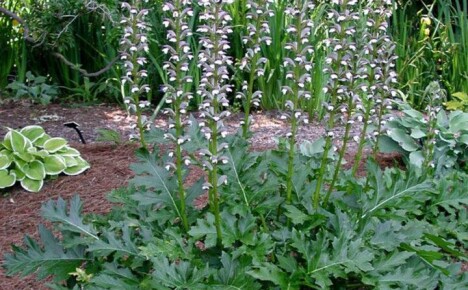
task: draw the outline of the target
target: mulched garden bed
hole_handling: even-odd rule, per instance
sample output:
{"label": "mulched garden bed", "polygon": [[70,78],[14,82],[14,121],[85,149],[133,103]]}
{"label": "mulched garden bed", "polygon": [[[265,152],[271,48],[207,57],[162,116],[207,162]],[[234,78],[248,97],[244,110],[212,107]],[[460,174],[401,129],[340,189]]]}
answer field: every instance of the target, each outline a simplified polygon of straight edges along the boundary
{"label": "mulched garden bed", "polygon": [[[134,152],[137,147],[136,143],[124,143],[118,146],[108,143],[96,142],[99,127],[116,130],[126,139],[132,132],[133,117],[129,117],[125,111],[115,106],[107,105],[98,105],[90,107],[77,107],[58,105],[41,106],[23,102],[7,102],[0,105],[0,139],[8,131],[3,127],[20,128],[27,125],[37,124],[43,126],[47,133],[54,137],[63,137],[70,141],[72,146],[80,151],[85,159],[91,164],[91,168],[83,174],[76,176],[61,176],[57,179],[47,181],[40,193],[28,193],[18,186],[2,192],[0,199],[0,251],[1,255],[11,250],[11,244],[17,244],[21,242],[25,234],[37,236],[37,225],[44,222],[40,217],[40,209],[43,202],[60,197],[68,199],[78,193],[84,204],[84,212],[93,213],[106,213],[112,205],[106,200],[106,194],[112,190],[126,185],[132,174],[129,165],[136,160]],[[251,141],[253,150],[264,150],[275,147],[274,137],[285,136],[288,130],[288,125],[279,119],[277,111],[265,113],[259,112],[253,115],[255,121],[252,127],[253,136]],[[38,282],[32,277],[23,278],[17,277],[7,277],[2,269],[0,269],[0,289],[7,290],[12,289],[46,289],[44,281]],[[313,141],[324,135],[324,128],[319,124],[313,123],[299,129],[298,141],[307,140]],[[79,123],[88,144],[84,145],[79,143],[78,135],[71,129],[64,127],[63,123],[73,121]],[[393,166],[401,162],[398,156],[391,155],[380,157],[379,162],[382,166]],[[236,132],[242,115],[234,115],[226,124],[230,132]],[[165,129],[165,123],[164,119],[158,119],[155,124]],[[346,157],[350,162],[354,155],[351,148]],[[343,130],[337,129],[336,134],[341,135]],[[365,174],[362,165],[359,174]]]}

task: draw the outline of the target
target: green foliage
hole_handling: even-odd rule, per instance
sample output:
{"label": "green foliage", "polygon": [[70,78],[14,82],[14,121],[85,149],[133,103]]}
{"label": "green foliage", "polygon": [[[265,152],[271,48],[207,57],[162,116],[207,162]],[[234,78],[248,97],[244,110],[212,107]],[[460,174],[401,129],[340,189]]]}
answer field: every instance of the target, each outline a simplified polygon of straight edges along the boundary
{"label": "green foliage", "polygon": [[[349,97],[346,110],[340,110],[342,94],[337,91],[346,79],[333,83],[334,93],[327,126],[326,138],[296,146],[294,128],[287,139],[280,139],[277,148],[263,152],[252,152],[248,141],[239,135],[224,136],[223,119],[229,112],[224,96],[217,88],[219,74],[212,83],[204,84],[205,104],[204,119],[209,125],[198,123],[192,118],[182,126],[182,119],[169,120],[169,131],[154,130],[144,136],[148,142],[157,141],[152,152],[141,148],[137,153],[139,162],[130,167],[135,174],[128,187],[113,191],[108,198],[117,204],[110,213],[102,215],[83,215],[81,202],[77,196],[68,203],[61,199],[45,203],[41,215],[54,226],[50,231],[41,226],[41,243],[27,237],[24,247],[14,246],[13,253],[6,255],[4,266],[9,275],[39,272],[41,279],[49,274],[55,276],[54,289],[406,289],[463,289],[468,287],[468,273],[461,273],[461,263],[466,261],[467,230],[466,213],[468,185],[466,172],[457,171],[466,161],[466,131],[468,119],[463,112],[453,112],[448,116],[442,111],[428,120],[418,111],[406,109],[403,117],[389,122],[389,135],[381,139],[381,148],[400,148],[411,160],[406,169],[388,168],[382,171],[378,165],[369,160],[365,177],[357,178],[355,170],[345,172],[341,166],[358,101]],[[278,1],[273,8],[274,14],[269,20],[272,40],[270,47],[259,47],[267,60],[264,74],[254,80],[265,96],[262,101],[280,105],[280,88],[286,80],[283,58],[292,55],[283,49],[289,37],[284,29],[297,19],[292,12],[286,12],[287,1]],[[246,2],[239,0],[230,6],[233,17],[232,55],[241,56],[245,48],[241,42]],[[317,99],[305,103],[313,112],[326,101],[321,89],[324,79],[320,64],[312,69],[311,94]],[[367,105],[364,125],[377,119],[378,129],[372,135],[380,135],[384,103],[393,77],[385,80],[386,93],[376,111]],[[311,42],[314,47],[328,33],[320,28],[327,3],[319,1]],[[341,150],[337,158],[332,138],[338,119],[348,116]],[[60,154],[66,142],[53,138],[42,144],[43,149]],[[426,88],[432,113],[441,90],[435,84]],[[337,62],[335,67],[342,75],[344,67],[356,66],[355,54],[349,49],[350,59]],[[435,159],[438,174],[426,174],[421,169]],[[188,40],[196,56],[201,30]],[[31,176],[43,176],[38,162],[29,166]],[[353,81],[348,93],[367,92],[367,86],[355,86]],[[161,75],[165,73],[154,54],[148,57]],[[27,143],[21,139],[6,146],[24,149]],[[200,7],[196,6],[189,26],[195,27]],[[197,81],[199,70],[191,65],[187,72]],[[220,65],[204,61],[205,73]],[[353,42],[359,35],[351,31],[343,40]],[[322,64],[327,51],[319,51],[316,62]],[[5,170],[0,176],[11,184],[11,173]],[[177,93],[166,98],[167,103],[181,100]],[[227,3],[213,3],[216,15]],[[424,148],[431,144],[434,136],[438,137],[434,151]],[[224,29],[220,19],[215,18],[213,27]],[[350,15],[346,2],[341,7],[346,18]],[[180,75],[169,70],[169,78],[179,79]],[[298,87],[297,79],[288,80],[286,84]],[[165,40],[155,38],[151,44],[164,44]],[[216,30],[210,40],[218,46]],[[390,66],[392,52],[389,48],[389,60],[380,59]],[[361,20],[357,27],[367,27],[367,22]],[[350,17],[345,26],[354,24],[354,17]],[[298,74],[302,68],[299,60],[295,68]],[[170,149],[168,155],[161,152],[161,147]],[[214,54],[224,54],[224,46]],[[341,25],[329,23],[334,30]],[[370,132],[363,129],[362,139]],[[13,164],[7,157],[1,162]],[[186,109],[188,103],[174,110]],[[160,147],[163,135],[167,142]],[[218,98],[224,102],[221,110]],[[290,121],[297,126],[295,117]],[[159,15],[152,15],[159,22]]]}
{"label": "green foliage", "polygon": [[26,237],[24,247],[15,246],[12,254],[6,255],[5,266],[9,275],[20,273],[26,275],[39,269],[40,279],[51,273],[57,284],[70,288],[76,286],[93,289],[331,289],[355,287],[382,289],[406,288],[411,289],[461,289],[468,286],[468,276],[460,271],[460,261],[467,260],[463,249],[468,243],[466,217],[468,176],[460,172],[447,173],[439,179],[426,179],[410,166],[407,172],[394,168],[381,171],[376,164],[369,163],[367,178],[357,179],[343,172],[327,207],[315,211],[309,196],[314,181],[305,169],[315,166],[320,153],[307,152],[311,157],[297,154],[294,175],[297,181],[292,204],[284,204],[277,194],[286,182],[287,148],[261,153],[249,152],[246,141],[236,136],[228,139],[232,163],[220,166],[220,173],[225,174],[231,186],[221,188],[222,244],[218,246],[213,214],[198,203],[202,197],[201,182],[197,182],[188,190],[186,203],[189,216],[189,232],[184,234],[180,222],[178,204],[172,200],[177,194],[177,181],[164,170],[165,160],[157,153],[139,152],[140,162],[132,166],[136,174],[130,186],[113,192],[108,198],[119,204],[109,214],[98,216],[82,215],[80,198],[74,196],[69,205],[62,200],[47,202],[42,209],[43,217],[54,224],[61,238],[55,238],[44,227],[40,227],[41,243]]}
{"label": "green foliage", "polygon": [[39,126],[34,125],[25,127],[19,131],[10,129],[0,144],[0,189],[7,188],[14,185],[18,181],[25,190],[33,192],[39,192],[47,176],[56,176],[62,173],[69,175],[77,175],[89,168],[89,164],[81,157],[79,152],[75,149],[70,147],[65,139],[61,138],[53,138],[46,134],[43,128]]}
{"label": "green foliage", "polygon": [[29,70],[26,74],[26,78],[27,78],[25,82],[16,81],[8,85],[6,89],[10,89],[14,93],[14,97],[18,99],[22,98],[26,98],[31,100],[32,102],[39,103],[46,105],[56,99],[58,95],[58,87],[54,85],[47,84],[47,78],[43,76],[34,76]]}
{"label": "green foliage", "polygon": [[468,94],[463,92],[458,92],[453,94],[452,93],[453,99],[454,100],[444,103],[448,111],[449,110],[454,111],[458,110],[466,112],[468,112]]}
{"label": "green foliage", "polygon": [[101,128],[97,129],[97,131],[98,135],[96,141],[103,142],[111,142],[117,145],[121,144],[123,142],[121,134],[116,130],[108,129],[104,128]]}
{"label": "green foliage", "polygon": [[435,0],[424,3],[420,1],[395,1],[399,5],[394,11],[393,20],[390,28],[391,34],[397,45],[396,52],[398,58],[396,62],[401,90],[410,96],[408,100],[409,104],[417,109],[424,109],[426,102],[423,97],[424,90],[431,81],[439,80],[451,95],[456,92],[468,92],[468,60],[466,56],[468,52],[468,24],[467,19],[468,1]]}
{"label": "green foliage", "polygon": [[[380,149],[385,152],[392,152],[397,151],[402,153],[409,159],[409,163],[417,167],[422,167],[426,158],[430,158],[438,172],[452,168],[467,168],[468,154],[468,114],[460,111],[454,111],[448,114],[444,110],[440,110],[435,119],[435,128],[430,128],[427,116],[411,108],[402,111],[403,115],[395,118],[387,123],[387,130],[386,135],[381,137],[379,141],[381,145]],[[432,132],[434,135],[434,152],[433,156],[426,156],[425,150],[427,146],[427,140]]]}

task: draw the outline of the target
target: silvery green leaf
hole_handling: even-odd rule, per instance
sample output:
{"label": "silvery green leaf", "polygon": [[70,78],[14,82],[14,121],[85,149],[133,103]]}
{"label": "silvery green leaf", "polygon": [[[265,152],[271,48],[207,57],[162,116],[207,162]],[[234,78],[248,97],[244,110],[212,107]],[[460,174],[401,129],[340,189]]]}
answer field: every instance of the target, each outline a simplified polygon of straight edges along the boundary
{"label": "silvery green leaf", "polygon": [[307,140],[303,142],[300,146],[300,152],[304,155],[308,157],[312,157],[318,154],[320,154],[324,152],[325,140],[323,137],[313,142],[311,142]]}
{"label": "silvery green leaf", "polygon": [[410,162],[410,163],[418,168],[421,168],[423,163],[425,159],[421,150],[416,151],[412,152],[411,152],[409,156]]}

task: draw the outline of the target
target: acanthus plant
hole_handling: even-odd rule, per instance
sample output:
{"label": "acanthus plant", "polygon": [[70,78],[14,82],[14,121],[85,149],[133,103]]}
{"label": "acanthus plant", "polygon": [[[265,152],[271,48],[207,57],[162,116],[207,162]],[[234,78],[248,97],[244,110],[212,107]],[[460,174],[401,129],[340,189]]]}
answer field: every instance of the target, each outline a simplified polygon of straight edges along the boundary
{"label": "acanthus plant", "polygon": [[[374,153],[378,150],[378,138],[383,128],[386,109],[390,107],[391,97],[397,95],[392,85],[396,80],[394,69],[393,43],[387,35],[388,19],[391,14],[391,1],[374,1],[367,3],[366,7],[360,9],[356,1],[335,1],[335,7],[328,12],[330,38],[325,42],[331,50],[325,62],[329,65],[325,70],[329,75],[329,83],[323,90],[331,95],[330,102],[325,105],[328,112],[327,133],[324,152],[318,177],[318,183],[314,193],[314,206],[318,207],[320,199],[320,194],[325,177],[324,173],[328,162],[328,154],[331,149],[337,150],[334,146],[334,134],[333,129],[338,120],[344,125],[345,130],[338,156],[324,200],[327,203],[338,179],[344,156],[352,138],[357,144],[357,150],[352,170],[354,176],[357,172],[365,145],[370,140],[374,145]],[[355,123],[360,126],[360,133],[352,137],[352,128]]]}
{"label": "acanthus plant", "polygon": [[369,143],[373,144],[372,154],[374,159],[379,150],[379,139],[386,121],[386,113],[392,106],[392,98],[397,95],[394,85],[396,81],[395,62],[396,57],[394,54],[395,45],[388,35],[388,22],[392,12],[392,5],[391,1],[372,1],[361,12],[362,23],[366,25],[362,34],[363,43],[366,43],[363,48],[365,56],[363,60],[365,65],[364,70],[367,82],[366,91],[361,100],[356,106],[357,119],[362,125],[362,129],[359,135],[352,136],[357,144],[357,152],[355,156],[352,171],[353,175],[356,175],[362,156],[365,144]]}
{"label": "acanthus plant", "polygon": [[246,74],[247,78],[242,82],[241,91],[236,93],[236,98],[243,99],[244,119],[241,123],[243,136],[246,139],[252,120],[250,112],[252,106],[259,107],[261,100],[263,94],[261,90],[255,90],[256,79],[265,75],[265,66],[267,59],[262,56],[262,44],[268,46],[271,44],[270,29],[268,23],[269,17],[273,16],[273,11],[269,9],[273,0],[264,0],[256,1],[248,0],[246,5],[247,9],[246,18],[248,23],[245,28],[247,34],[242,37],[242,41],[246,47],[246,52],[239,64],[240,71]]}
{"label": "acanthus plant", "polygon": [[201,116],[204,121],[200,123],[201,130],[208,142],[208,147],[201,150],[203,168],[207,171],[208,179],[202,187],[208,192],[210,209],[214,214],[218,245],[222,241],[219,188],[227,183],[227,179],[225,175],[218,176],[218,164],[228,163],[228,157],[223,154],[228,144],[220,141],[227,135],[227,130],[224,125],[223,120],[230,115],[229,108],[228,94],[232,92],[232,87],[229,83],[230,78],[228,68],[233,62],[226,52],[230,47],[228,39],[228,35],[232,33],[232,28],[228,25],[232,19],[225,9],[226,4],[231,4],[232,0],[203,0],[198,2],[202,9],[198,18],[203,22],[196,31],[202,35],[200,40],[202,47],[198,56],[199,63],[202,73],[199,88],[197,93],[202,96],[203,100],[200,106]]}
{"label": "acanthus plant", "polygon": [[292,199],[293,188],[294,158],[296,154],[296,138],[298,127],[301,122],[308,124],[308,118],[299,107],[301,99],[311,99],[311,92],[307,90],[308,85],[311,81],[310,71],[312,70],[311,55],[314,51],[313,47],[309,44],[309,40],[313,23],[310,17],[310,13],[315,7],[312,1],[298,1],[286,7],[285,14],[289,16],[291,21],[286,28],[286,32],[288,36],[285,48],[288,56],[284,58],[283,66],[286,73],[286,80],[291,79],[290,86],[282,86],[282,92],[286,99],[285,105],[286,109],[280,118],[289,120],[291,125],[290,132],[288,132],[286,137],[289,138],[289,142],[288,165],[286,183],[286,199],[287,203],[291,203]]}
{"label": "acanthus plant", "polygon": [[131,4],[127,2],[122,2],[122,9],[127,12],[127,16],[122,14],[121,24],[124,25],[124,33],[120,43],[122,51],[121,54],[121,59],[124,63],[124,70],[125,74],[122,78],[123,94],[123,99],[128,109],[129,113],[135,113],[137,117],[136,126],[138,130],[139,139],[142,147],[147,148],[144,136],[145,129],[147,121],[145,116],[142,114],[142,110],[150,105],[149,101],[144,100],[143,96],[149,93],[150,89],[149,85],[144,82],[148,75],[144,67],[147,62],[146,54],[149,50],[147,32],[149,28],[144,18],[148,15],[148,10],[141,7],[143,1],[138,0],[134,0]]}
{"label": "acanthus plant", "polygon": [[[346,175],[335,185],[339,194],[332,195],[328,205],[316,210],[310,197],[316,183],[315,157],[321,157],[319,150],[309,156],[295,152],[293,170],[287,175],[290,151],[279,149],[260,153],[250,151],[247,140],[239,136],[227,136],[222,122],[227,115],[227,95],[230,91],[228,68],[233,62],[227,56],[230,17],[224,11],[228,2],[203,0],[199,2],[201,25],[197,31],[203,48],[198,56],[203,75],[198,94],[203,95],[201,131],[206,140],[201,141],[194,124],[177,135],[175,109],[183,110],[189,94],[177,93],[178,85],[188,75],[182,70],[176,70],[185,63],[179,54],[184,51],[183,40],[169,42],[167,68],[170,78],[165,88],[170,107],[172,129],[167,136],[176,148],[179,141],[187,153],[189,146],[196,145],[208,177],[206,181],[203,175],[192,187],[186,189],[186,202],[208,197],[209,209],[189,211],[187,232],[182,231],[180,208],[173,195],[179,193],[178,173],[165,170],[164,166],[186,166],[165,155],[159,153],[157,143],[151,156],[131,167],[135,173],[129,187],[114,191],[109,197],[118,204],[108,215],[82,216],[80,199],[74,197],[69,204],[61,199],[44,204],[41,214],[55,225],[60,239],[43,226],[39,230],[43,246],[31,238],[26,238],[26,248],[14,247],[13,253],[5,256],[7,274],[38,272],[40,279],[54,274],[56,288],[109,289],[305,289],[465,289],[468,285],[468,273],[460,274],[461,265],[453,260],[465,260],[463,247],[466,243],[466,200],[463,196],[468,186],[466,174],[454,172],[439,182],[425,178],[410,167],[405,172],[394,167],[383,171],[375,164],[370,163],[366,180]],[[308,71],[292,49],[288,54],[294,56],[290,91],[287,87],[289,102],[294,102],[302,88],[294,77],[306,75]],[[169,34],[183,22],[180,11],[184,2],[166,2]],[[288,203],[278,188],[293,178],[293,195]],[[297,107],[291,108],[286,112],[290,120],[300,120]],[[297,33],[287,41],[292,43],[299,38]],[[194,204],[194,208],[201,209],[207,205],[206,204]],[[348,100],[336,100],[337,108]],[[343,80],[343,84],[350,85],[349,80]],[[334,173],[327,169],[324,174]],[[229,185],[221,187],[227,180]]]}
{"label": "acanthus plant", "polygon": [[[314,206],[317,210],[320,204],[320,196],[326,176],[327,169],[329,162],[329,153],[337,150],[334,144],[335,136],[334,129],[338,119],[345,120],[346,127],[346,131],[348,131],[354,107],[353,98],[360,97],[355,89],[356,85],[354,81],[355,77],[353,68],[356,68],[355,56],[358,51],[357,43],[355,37],[357,28],[353,25],[359,18],[356,7],[358,1],[349,1],[333,0],[328,13],[329,38],[324,41],[329,50],[329,54],[326,59],[327,66],[324,70],[329,76],[328,82],[323,91],[329,95],[328,103],[324,103],[327,113],[327,119],[325,127],[326,132],[324,149],[319,170],[316,187],[312,197]],[[341,152],[347,149],[346,134],[350,132],[346,132],[343,139]],[[330,185],[325,200],[333,188]],[[336,166],[341,167],[342,156]]]}
{"label": "acanthus plant", "polygon": [[193,15],[190,1],[182,0],[175,0],[164,3],[162,10],[167,13],[167,17],[163,21],[163,25],[168,29],[167,34],[167,39],[169,44],[164,46],[162,51],[169,56],[168,61],[165,62],[163,66],[168,75],[168,83],[163,86],[163,90],[166,95],[165,102],[171,106],[164,111],[169,117],[169,132],[165,133],[165,138],[171,141],[175,149],[169,152],[169,156],[175,160],[167,163],[166,168],[174,172],[177,177],[180,214],[181,222],[185,231],[189,228],[186,206],[186,194],[184,186],[184,166],[190,165],[190,157],[183,155],[183,144],[190,141],[190,137],[185,134],[185,127],[191,125],[191,121],[183,118],[186,115],[189,103],[193,96],[191,92],[186,90],[187,86],[184,84],[193,82],[193,78],[188,74],[190,63],[193,58],[189,44],[189,39],[192,35],[187,22]]}

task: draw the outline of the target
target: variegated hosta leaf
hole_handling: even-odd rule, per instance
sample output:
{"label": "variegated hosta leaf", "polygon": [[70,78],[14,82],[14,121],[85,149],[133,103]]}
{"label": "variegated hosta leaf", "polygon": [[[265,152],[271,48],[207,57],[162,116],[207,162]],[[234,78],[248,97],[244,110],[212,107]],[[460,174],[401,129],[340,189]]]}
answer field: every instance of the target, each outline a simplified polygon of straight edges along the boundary
{"label": "variegated hosta leaf", "polygon": [[6,154],[0,153],[0,170],[5,169],[6,169],[10,166],[13,161],[13,160],[10,156]]}
{"label": "variegated hosta leaf", "polygon": [[23,181],[22,179],[21,182],[21,186],[26,190],[30,192],[36,192],[40,191],[43,186],[44,181],[42,180],[34,180],[27,177],[24,177]]}
{"label": "variegated hosta leaf", "polygon": [[50,153],[54,153],[62,149],[67,145],[67,141],[65,139],[56,137],[55,138],[51,138],[46,141],[45,142],[43,146],[45,150],[46,150]]}
{"label": "variegated hosta leaf", "polygon": [[16,176],[16,180],[19,181],[23,180],[25,177],[26,176],[24,172],[22,171],[17,167],[18,168],[13,169],[12,171]]}
{"label": "variegated hosta leaf", "polygon": [[33,142],[34,146],[41,147],[41,148],[43,147],[45,142],[50,139],[52,138],[47,134],[44,134],[44,135]]}
{"label": "variegated hosta leaf", "polygon": [[45,132],[43,128],[39,126],[35,125],[30,125],[32,126],[27,126],[20,130],[20,133],[24,135],[27,138],[33,143],[37,140],[45,135]]}
{"label": "variegated hosta leaf", "polygon": [[31,154],[27,152],[13,152],[14,156],[17,156],[14,158],[18,159],[18,158],[25,162],[31,162],[35,160],[34,156]]}
{"label": "variegated hosta leaf", "polygon": [[26,165],[22,168],[21,169],[25,174],[27,178],[34,180],[42,180],[45,178],[46,174],[45,170],[44,165],[41,161],[36,160]]}
{"label": "variegated hosta leaf", "polygon": [[44,165],[45,171],[47,175],[57,175],[63,172],[67,167],[66,163],[63,157],[56,155],[51,155],[53,156],[48,156],[44,158]]}
{"label": "variegated hosta leaf", "polygon": [[2,188],[6,188],[10,187],[14,185],[16,181],[16,176],[14,172],[7,172],[9,171],[5,169],[1,169],[3,170],[0,170],[0,189]]}
{"label": "variegated hosta leaf", "polygon": [[38,150],[37,147],[32,147],[27,150],[29,154],[30,154],[37,157],[43,158],[49,155],[49,153],[45,150]]}
{"label": "variegated hosta leaf", "polygon": [[25,152],[28,148],[32,147],[32,142],[23,135],[17,131],[15,130],[12,130],[6,134],[10,134],[10,142],[12,151],[17,152]]}
{"label": "variegated hosta leaf", "polygon": [[4,139],[2,143],[3,147],[10,151],[13,151],[12,146],[12,131],[10,128],[10,132],[9,130],[4,137]]}
{"label": "variegated hosta leaf", "polygon": [[70,167],[77,166],[78,164],[77,159],[76,161],[75,157],[67,156],[63,156],[62,154],[62,157],[64,160],[66,164],[67,168]]}
{"label": "variegated hosta leaf", "polygon": [[78,156],[79,157],[74,157],[77,162],[77,165],[70,167],[66,168],[63,172],[68,175],[76,175],[80,174],[89,168],[90,168],[89,164],[83,158]]}
{"label": "variegated hosta leaf", "polygon": [[61,149],[58,153],[62,156],[68,156],[75,157],[80,156],[80,152],[77,149],[69,147],[70,146],[65,146],[65,147]]}

